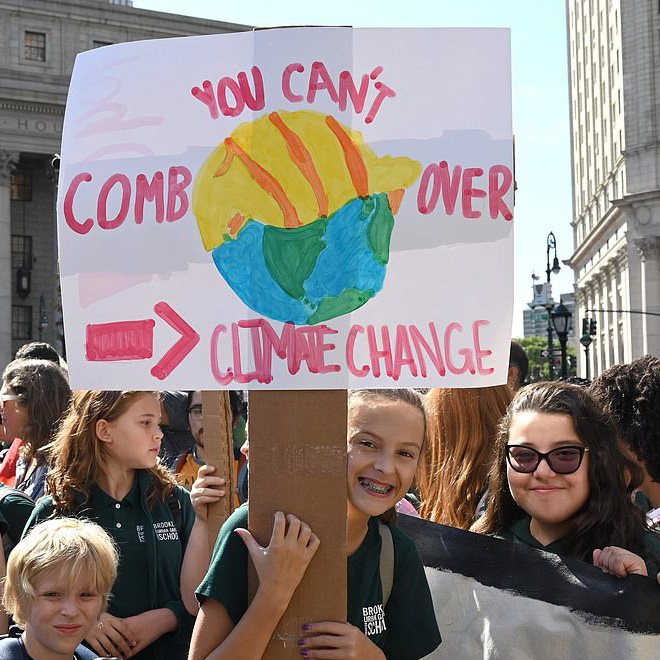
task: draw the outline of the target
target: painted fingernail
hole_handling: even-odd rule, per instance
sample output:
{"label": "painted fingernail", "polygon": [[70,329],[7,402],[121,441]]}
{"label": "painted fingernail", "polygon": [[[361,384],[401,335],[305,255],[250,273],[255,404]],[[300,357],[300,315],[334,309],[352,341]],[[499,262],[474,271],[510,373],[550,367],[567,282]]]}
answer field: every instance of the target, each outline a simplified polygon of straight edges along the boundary
{"label": "painted fingernail", "polygon": [[310,630],[310,624],[304,624],[302,627],[303,630],[306,631]]}
{"label": "painted fingernail", "polygon": [[305,645],[305,639],[303,638],[299,638],[297,644],[303,646]]}
{"label": "painted fingernail", "polygon": [[306,656],[308,655],[308,651],[306,649],[302,649],[300,652],[302,656]]}

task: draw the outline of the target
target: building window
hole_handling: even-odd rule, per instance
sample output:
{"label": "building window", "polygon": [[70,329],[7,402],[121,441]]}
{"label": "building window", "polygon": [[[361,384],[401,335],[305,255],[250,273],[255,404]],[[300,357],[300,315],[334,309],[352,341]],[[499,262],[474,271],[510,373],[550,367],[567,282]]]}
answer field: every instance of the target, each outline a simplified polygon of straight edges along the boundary
{"label": "building window", "polygon": [[113,42],[104,41],[100,40],[93,40],[92,44],[92,48],[96,49],[97,48],[108,46],[113,44]]}
{"label": "building window", "polygon": [[11,265],[12,269],[17,269],[23,266],[31,267],[32,261],[32,236],[18,235],[11,235]]}
{"label": "building window", "polygon": [[32,307],[24,305],[12,305],[12,339],[19,340],[27,340],[32,339]]}
{"label": "building window", "polygon": [[11,201],[32,201],[32,175],[30,170],[16,170],[11,174],[10,181],[10,197]]}
{"label": "building window", "polygon": [[26,60],[44,62],[46,61],[46,34],[41,32],[25,31],[25,45],[24,56]]}

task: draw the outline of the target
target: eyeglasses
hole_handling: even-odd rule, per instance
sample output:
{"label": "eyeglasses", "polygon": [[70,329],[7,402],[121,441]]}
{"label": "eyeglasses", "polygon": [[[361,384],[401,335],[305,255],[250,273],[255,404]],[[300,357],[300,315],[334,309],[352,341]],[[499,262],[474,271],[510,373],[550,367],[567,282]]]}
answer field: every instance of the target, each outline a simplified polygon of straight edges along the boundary
{"label": "eyeglasses", "polygon": [[544,458],[551,470],[558,474],[573,474],[580,468],[585,452],[590,450],[583,446],[562,446],[545,453],[536,450],[530,447],[521,445],[507,445],[505,449],[507,461],[513,470],[520,473],[533,473]]}
{"label": "eyeglasses", "polygon": [[202,418],[203,414],[201,405],[197,405],[190,407],[188,410],[189,415],[194,419],[199,420]]}

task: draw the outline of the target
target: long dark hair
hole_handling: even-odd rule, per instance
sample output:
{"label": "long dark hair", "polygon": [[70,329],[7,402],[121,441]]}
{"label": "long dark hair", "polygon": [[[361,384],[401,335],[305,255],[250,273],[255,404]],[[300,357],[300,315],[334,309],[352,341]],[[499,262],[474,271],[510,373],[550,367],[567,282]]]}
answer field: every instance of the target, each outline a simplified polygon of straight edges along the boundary
{"label": "long dark hair", "polygon": [[26,409],[26,421],[20,436],[24,444],[21,450],[21,456],[27,463],[37,456],[42,461],[41,449],[51,442],[52,436],[57,429],[61,418],[66,411],[71,395],[67,374],[60,366],[48,360],[34,359],[16,359],[8,364],[3,371],[2,377],[7,386],[19,397],[19,404]]}
{"label": "long dark hair", "polygon": [[632,492],[641,484],[642,474],[638,466],[624,456],[618,445],[616,428],[610,417],[586,390],[580,386],[557,382],[542,382],[530,385],[518,391],[500,425],[495,445],[495,458],[489,477],[490,497],[486,513],[473,527],[473,531],[484,533],[496,533],[508,530],[514,522],[526,514],[513,499],[508,486],[505,452],[511,426],[516,414],[526,412],[568,415],[572,419],[576,433],[589,450],[588,473],[590,488],[590,497],[574,519],[574,526],[565,539],[565,551],[567,555],[590,563],[593,549],[613,545],[625,548],[642,556],[648,552],[644,549],[643,536],[645,528],[644,515],[632,502]]}

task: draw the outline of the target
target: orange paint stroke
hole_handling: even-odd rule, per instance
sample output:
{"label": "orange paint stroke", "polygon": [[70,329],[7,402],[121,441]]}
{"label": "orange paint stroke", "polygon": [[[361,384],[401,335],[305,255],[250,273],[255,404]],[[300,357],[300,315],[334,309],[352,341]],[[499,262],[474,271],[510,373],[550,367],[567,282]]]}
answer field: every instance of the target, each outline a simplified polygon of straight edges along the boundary
{"label": "orange paint stroke", "polygon": [[393,215],[397,214],[403,199],[405,191],[405,189],[397,189],[387,193],[388,201]]}
{"label": "orange paint stroke", "polygon": [[226,148],[239,158],[257,184],[261,186],[264,190],[272,196],[282,212],[284,219],[284,226],[287,228],[294,228],[302,225],[298,218],[297,213],[280,184],[271,174],[246,154],[240,146],[235,143],[230,136],[224,140]]}
{"label": "orange paint stroke", "polygon": [[224,175],[229,169],[233,160],[234,152],[227,147],[225,157],[223,161],[216,171],[213,177],[219,177]]}
{"label": "orange paint stroke", "polygon": [[231,235],[235,236],[244,224],[246,220],[245,216],[238,212],[233,216],[228,226]]}
{"label": "orange paint stroke", "polygon": [[337,138],[343,151],[346,164],[354,187],[359,197],[365,197],[369,195],[368,188],[368,175],[365,163],[360,150],[343,128],[333,117],[328,115],[326,118],[326,123]]}
{"label": "orange paint stroke", "polygon": [[269,114],[269,119],[273,125],[277,128],[286,142],[289,153],[294,163],[311,186],[317,200],[319,211],[319,216],[327,216],[329,212],[329,205],[328,198],[311,156],[303,142],[296,133],[287,126],[277,112],[273,112]]}

